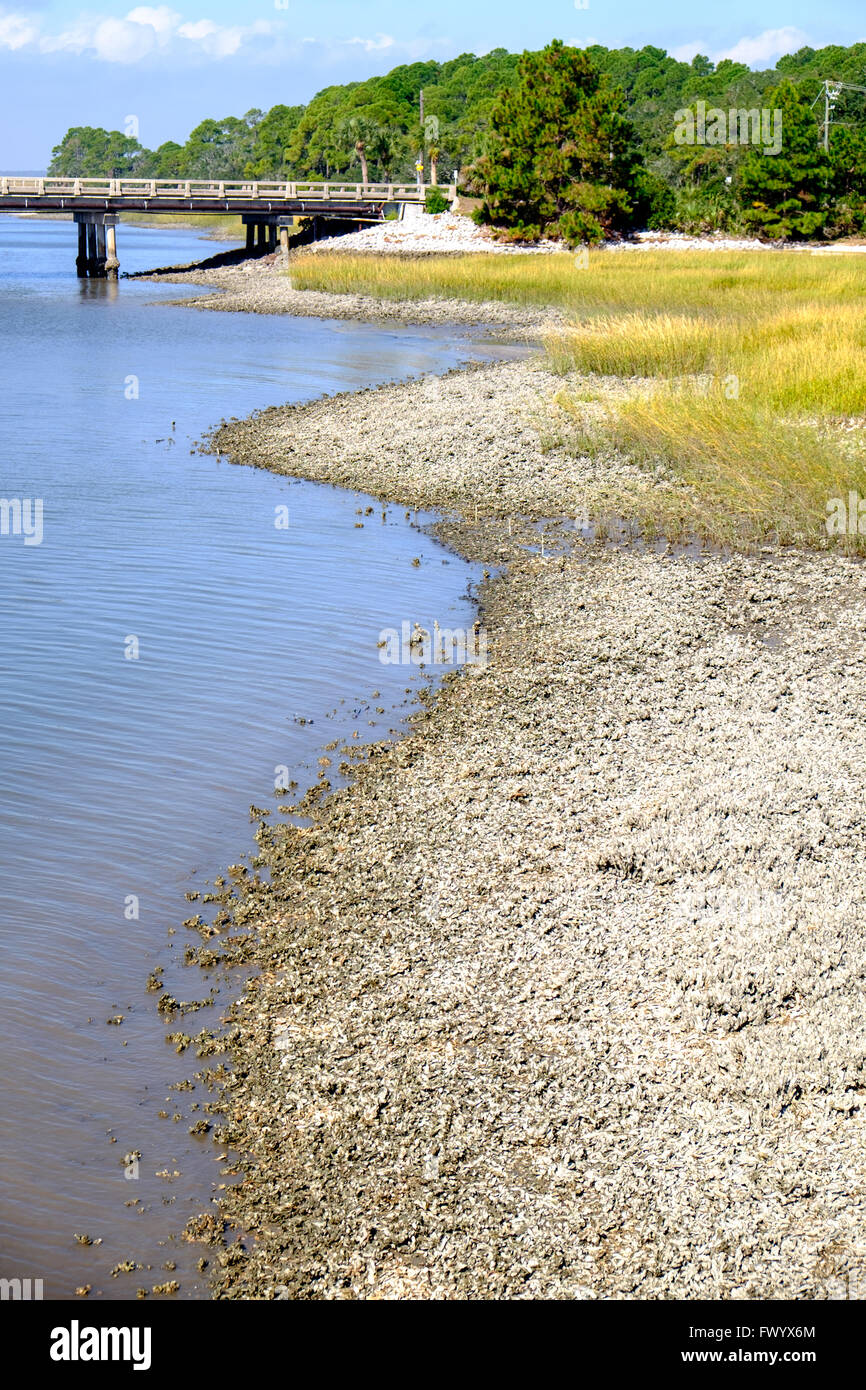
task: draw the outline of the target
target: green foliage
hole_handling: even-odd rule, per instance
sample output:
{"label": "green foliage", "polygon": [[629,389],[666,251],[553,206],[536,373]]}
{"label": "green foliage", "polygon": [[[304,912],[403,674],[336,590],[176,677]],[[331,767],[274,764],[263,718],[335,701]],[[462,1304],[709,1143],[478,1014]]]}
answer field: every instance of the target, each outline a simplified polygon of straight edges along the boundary
{"label": "green foliage", "polygon": [[636,158],[632,128],[623,115],[623,95],[610,85],[583,51],[554,42],[538,54],[524,54],[520,62],[517,87],[503,93],[491,114],[492,139],[488,153],[479,159],[477,168],[485,199],[479,219],[532,239],[545,235],[562,235],[569,244],[600,241],[607,232],[626,225],[632,210],[631,193],[635,183]]}
{"label": "green foliage", "polygon": [[693,235],[698,235],[716,232],[743,233],[747,230],[742,223],[739,207],[730,197],[716,190],[682,188],[674,191],[672,212],[666,225],[673,230]]}
{"label": "green foliage", "polygon": [[848,47],[830,46],[817,50],[805,46],[794,54],[781,57],[776,64],[777,73],[796,82],[812,79],[816,90],[819,81],[828,78],[865,85],[863,78],[866,71],[866,42],[859,42]]}
{"label": "green foliage", "polygon": [[338,138],[343,146],[350,151],[350,164],[357,160],[361,170],[361,180],[364,185],[370,182],[369,173],[369,157],[380,155],[383,149],[384,128],[368,115],[360,111],[341,122],[337,130]]}
{"label": "green foliage", "polygon": [[244,170],[246,176],[261,180],[289,178],[291,169],[288,156],[288,150],[298,125],[304,114],[304,106],[277,105],[272,108],[255,127],[251,156]]}
{"label": "green foliage", "polygon": [[[371,181],[414,180],[414,163],[424,144],[437,151],[437,163],[452,170],[468,162],[481,150],[490,112],[500,92],[513,82],[518,58],[499,49],[479,58],[467,54],[443,64],[431,62],[400,66],[385,76],[324,90],[312,99],[296,129],[290,153],[297,177],[322,178],[347,174],[353,160],[352,121],[362,116],[379,130],[375,138],[365,142]],[[419,97],[424,92],[425,132],[421,131]],[[432,135],[429,118],[435,122]]]}
{"label": "green foliage", "polygon": [[74,127],[68,131],[59,145],[54,148],[48,170],[49,174],[68,177],[119,177],[132,175],[138,171],[139,161],[146,152],[137,140],[120,132],[88,127]]}
{"label": "green foliage", "polygon": [[740,175],[739,188],[744,225],[760,235],[771,238],[800,239],[812,237],[822,232],[826,219],[825,195],[830,175],[829,160],[818,144],[815,118],[806,95],[787,80],[765,94],[770,109],[781,111],[782,147],[778,154],[770,154],[758,147],[750,147],[744,159]]}
{"label": "green foliage", "polygon": [[653,230],[668,228],[673,225],[676,203],[676,193],[662,178],[642,166],[636,172],[634,188],[632,197],[634,222],[638,226]]}
{"label": "green foliage", "polygon": [[[824,78],[866,86],[866,43],[808,49],[780,58],[774,70],[755,71],[728,59],[715,64],[701,54],[686,64],[657,47],[574,50],[555,43],[541,53],[519,56],[498,48],[484,55],[402,65],[386,75],[321,90],[306,107],[284,105],[199,124],[183,145],[171,140],[150,151],[122,132],[75,126],[53,151],[49,172],[66,176],[237,179],[358,179],[391,182],[413,181],[420,153],[430,182],[451,182],[457,170],[462,191],[488,199],[484,216],[496,215],[503,236],[516,240],[554,229],[569,240],[594,240],[608,230],[631,225],[698,230],[747,230],[771,237],[841,235],[866,229],[866,95],[842,90],[835,105],[828,160],[819,150],[820,90]],[[784,149],[773,157],[745,144],[675,144],[675,113],[700,101],[724,111],[773,107],[786,90]],[[537,152],[519,151],[528,131],[539,137]],[[423,89],[425,123],[421,127],[419,97]]]}
{"label": "green foliage", "polygon": [[866,111],[860,127],[831,126],[830,152],[831,168],[831,190],[833,197],[838,199],[859,198],[866,196]]}
{"label": "green foliage", "polygon": [[179,175],[192,179],[230,180],[244,177],[247,165],[252,161],[257,129],[264,119],[264,112],[252,110],[242,118],[227,117],[220,121],[206,119],[193,130],[184,147]]}
{"label": "green foliage", "polygon": [[169,140],[153,151],[144,150],[141,159],[136,168],[136,174],[157,179],[168,179],[180,177],[183,155],[183,146]]}
{"label": "green foliage", "polygon": [[439,187],[432,187],[427,190],[425,197],[425,208],[428,214],[438,214],[449,210],[450,204],[448,199]]}

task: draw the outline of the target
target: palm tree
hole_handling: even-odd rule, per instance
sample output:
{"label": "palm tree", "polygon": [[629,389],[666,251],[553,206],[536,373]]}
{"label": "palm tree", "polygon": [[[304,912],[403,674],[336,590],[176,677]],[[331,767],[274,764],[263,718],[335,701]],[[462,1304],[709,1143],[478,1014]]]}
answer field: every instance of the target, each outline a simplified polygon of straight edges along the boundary
{"label": "palm tree", "polygon": [[361,167],[362,182],[365,187],[369,182],[367,155],[368,146],[375,143],[379,130],[375,122],[362,115],[355,115],[342,122],[339,129],[339,139],[352,149],[352,160],[357,159]]}
{"label": "palm tree", "polygon": [[430,182],[435,186],[437,182],[438,163],[441,152],[440,148],[436,145],[431,145],[428,149],[428,156],[430,164]]}
{"label": "palm tree", "polygon": [[393,164],[399,160],[404,152],[405,138],[400,131],[391,127],[377,126],[375,134],[370,142],[370,152],[383,169],[386,182],[391,183]]}

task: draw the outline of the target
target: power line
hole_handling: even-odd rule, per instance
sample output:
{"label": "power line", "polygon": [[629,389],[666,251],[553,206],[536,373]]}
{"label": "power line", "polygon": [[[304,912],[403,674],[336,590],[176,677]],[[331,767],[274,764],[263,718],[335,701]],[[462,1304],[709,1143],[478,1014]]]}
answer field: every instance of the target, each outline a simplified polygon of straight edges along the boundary
{"label": "power line", "polygon": [[866,87],[841,81],[824,79],[821,90],[811,105],[814,107],[823,94],[824,102],[823,145],[825,152],[829,152],[829,135],[832,116],[837,100],[843,91],[855,91],[866,95]]}

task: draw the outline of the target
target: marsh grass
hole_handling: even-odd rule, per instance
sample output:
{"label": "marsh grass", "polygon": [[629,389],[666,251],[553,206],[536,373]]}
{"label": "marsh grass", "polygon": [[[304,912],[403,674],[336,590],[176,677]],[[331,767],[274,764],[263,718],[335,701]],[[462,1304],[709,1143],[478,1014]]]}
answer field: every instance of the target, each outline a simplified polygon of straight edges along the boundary
{"label": "marsh grass", "polygon": [[[600,460],[612,447],[652,476],[653,487],[607,493],[605,505],[619,514],[651,524],[652,532],[694,533],[721,544],[744,547],[767,541],[827,546],[827,501],[833,497],[846,498],[850,489],[866,496],[866,462],[861,431],[846,435],[835,426],[817,427],[783,420],[766,405],[730,400],[718,388],[705,395],[675,390],[647,392],[613,405],[587,423],[582,405],[564,391],[556,401],[576,422],[563,441],[572,450]],[[844,549],[861,550],[866,537],[840,537]]]}
{"label": "marsh grass", "polygon": [[669,382],[683,375],[708,374],[718,380],[734,377],[737,394],[788,413],[825,417],[861,416],[866,410],[866,316],[861,305],[841,305],[832,314],[818,301],[761,317],[753,311],[739,318],[635,313],[596,316],[547,338],[548,363],[561,375],[572,371],[622,377],[656,377]]}
{"label": "marsh grass", "polygon": [[712,372],[720,361],[729,360],[738,343],[737,324],[731,320],[710,320],[688,315],[626,313],[620,316],[597,315],[568,330],[550,336],[546,344],[549,364],[560,374],[576,371],[607,376],[632,377],[663,377]]}
{"label": "marsh grass", "polygon": [[143,213],[125,211],[120,214],[122,223],[147,227],[180,228],[189,228],[211,233],[213,240],[244,240],[246,230],[240,216],[228,215],[189,213]]}
{"label": "marsh grass", "polygon": [[[824,547],[831,543],[826,526],[830,499],[866,493],[863,428],[866,409],[866,265],[825,274],[826,259],[797,256],[752,257],[747,277],[754,292],[743,300],[723,257],[703,269],[705,306],[688,312],[629,310],[584,318],[547,340],[549,366],[562,375],[573,373],[630,382],[624,397],[589,419],[576,395],[561,392],[558,403],[575,417],[568,445],[598,459],[610,447],[646,470],[659,470],[669,483],[617,497],[619,511],[674,534],[688,529],[719,543],[742,546],[768,540]],[[844,534],[831,542],[851,551],[866,551],[866,537]],[[672,281],[681,291],[683,282],[676,274]]]}
{"label": "marsh grass", "polygon": [[[591,251],[586,269],[571,255],[477,255],[409,258],[300,253],[290,269],[294,287],[407,300],[433,298],[501,302],[558,309],[569,323],[551,332],[545,344],[548,367],[568,382],[558,397],[561,445],[599,460],[598,501],[652,530],[676,533],[687,529],[724,544],[749,545],[762,540],[830,545],[826,527],[828,501],[854,490],[866,496],[863,417],[866,411],[866,258],[813,256],[806,252]],[[614,449],[645,471],[630,493],[606,486],[602,461]],[[845,536],[831,542],[852,549],[866,549],[866,537]]]}
{"label": "marsh grass", "polygon": [[500,302],[561,308],[580,318],[606,312],[697,313],[715,318],[730,315],[762,314],[818,298],[824,306],[862,303],[866,285],[866,267],[857,256],[815,257],[803,252],[688,252],[591,250],[587,268],[579,268],[573,254],[480,254],[412,257],[295,252],[289,273],[296,288],[405,300],[434,298]]}

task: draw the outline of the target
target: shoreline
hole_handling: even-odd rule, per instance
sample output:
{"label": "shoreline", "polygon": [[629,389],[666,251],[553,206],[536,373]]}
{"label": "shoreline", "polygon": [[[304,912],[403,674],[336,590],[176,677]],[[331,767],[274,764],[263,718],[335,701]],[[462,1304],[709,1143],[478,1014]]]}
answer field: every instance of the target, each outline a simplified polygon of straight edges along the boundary
{"label": "shoreline", "polygon": [[206,270],[188,269],[136,274],[135,279],[183,285],[197,284],[210,292],[202,296],[162,302],[216,312],[242,312],[376,322],[390,321],[420,325],[435,324],[507,329],[511,338],[536,338],[542,333],[563,326],[566,317],[555,308],[531,309],[504,303],[472,303],[451,299],[433,299],[413,301],[384,301],[361,295],[293,290],[285,264],[274,253],[257,259],[243,261],[239,265]]}
{"label": "shoreline", "polygon": [[[242,899],[261,973],[231,1012],[234,1067],[221,1140],[245,1153],[244,1178],[190,1234],[220,1242],[217,1298],[829,1298],[863,1295],[866,1274],[857,1118],[866,1077],[866,1033],[859,1008],[866,873],[861,864],[857,788],[866,748],[866,699],[861,690],[866,570],[846,556],[765,548],[756,556],[615,548],[551,526],[552,554],[531,553],[539,521],[567,517],[598,488],[600,464],[542,445],[555,381],[538,362],[521,360],[269,410],[215,430],[210,447],[234,460],[445,514],[435,532],[466,557],[502,567],[479,596],[491,660],[446,678],[403,739],[368,750],[348,787],[300,807],[311,825],[267,824],[258,839],[271,882],[248,887]],[[619,484],[645,485],[645,474],[620,463]]]}

